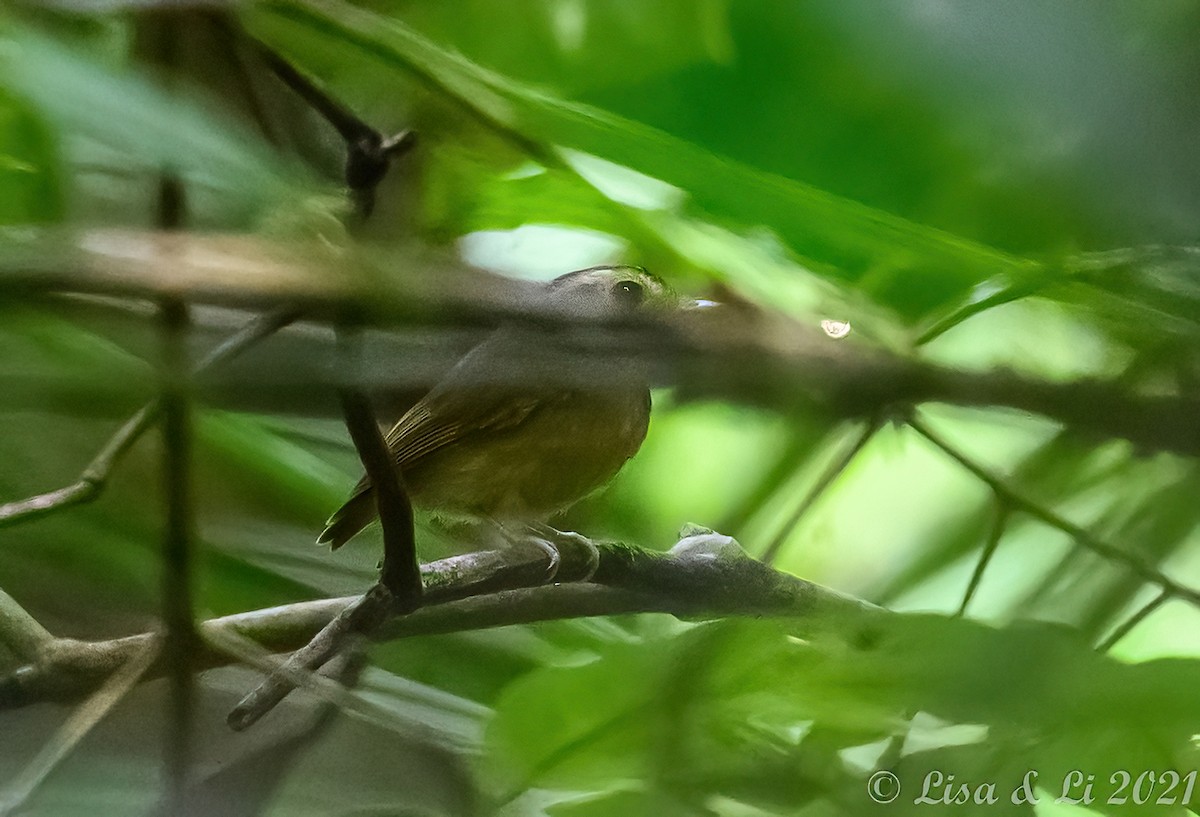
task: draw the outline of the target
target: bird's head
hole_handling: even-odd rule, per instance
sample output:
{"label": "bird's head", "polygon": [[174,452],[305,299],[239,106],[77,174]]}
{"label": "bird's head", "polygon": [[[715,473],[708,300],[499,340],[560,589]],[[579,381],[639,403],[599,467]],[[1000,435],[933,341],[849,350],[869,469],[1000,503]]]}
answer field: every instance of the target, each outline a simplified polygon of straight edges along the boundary
{"label": "bird's head", "polygon": [[631,266],[598,266],[563,274],[546,285],[546,293],[549,306],[556,311],[560,311],[573,318],[585,320],[619,319],[646,308],[669,307],[675,303],[675,298],[664,283],[641,267]]}

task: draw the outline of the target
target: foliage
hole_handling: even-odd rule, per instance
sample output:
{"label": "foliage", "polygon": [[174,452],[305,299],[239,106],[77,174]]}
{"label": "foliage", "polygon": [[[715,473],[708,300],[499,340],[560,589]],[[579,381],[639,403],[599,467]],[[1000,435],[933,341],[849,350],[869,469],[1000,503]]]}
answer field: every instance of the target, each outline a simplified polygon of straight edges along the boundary
{"label": "foliage", "polygon": [[[163,170],[183,181],[190,229],[387,248],[415,240],[503,273],[539,279],[598,262],[643,263],[681,291],[754,305],[808,325],[848,320],[851,346],[984,373],[1010,369],[1055,385],[1101,378],[1138,393],[1195,397],[1200,367],[1200,260],[1192,249],[1200,219],[1198,3],[1084,4],[905,2],[459,2],[275,0],[241,7],[225,24],[209,9],[176,11],[180,35],[168,67],[154,60],[148,32],[174,18],[117,0],[86,11],[21,7],[0,13],[0,260],[5,276],[22,272],[15,247],[35,228],[153,227]],[[205,673],[198,715],[198,799],[231,814],[554,814],[924,814],[913,798],[930,769],[1009,792],[1029,768],[1039,771],[1040,806],[978,806],[978,813],[1068,813],[1052,802],[1069,771],[1183,773],[1197,768],[1200,610],[1170,598],[1128,632],[1119,628],[1160,589],[1002,498],[909,423],[883,423],[803,513],[802,500],[861,435],[863,426],[802,405],[786,415],[726,402],[698,402],[661,390],[645,447],[607,490],[569,512],[567,528],[662,547],[691,519],[725,532],[782,569],[899,611],[871,629],[808,640],[788,621],[681,622],[650,614],[425,637],[376,646],[361,691],[389,717],[342,716],[298,737],[312,701],[281,708],[256,736],[225,733],[222,716],[251,679],[242,669]],[[377,532],[331,555],[309,545],[361,470],[336,416],[306,393],[277,414],[242,410],[234,399],[205,406],[196,419],[197,615],[205,617],[364,589],[379,557]],[[0,306],[0,500],[64,486],[157,386],[156,334],[136,306],[30,295],[8,286]],[[1187,586],[1200,586],[1196,462],[1008,410],[928,405],[916,409],[921,424],[1026,497]],[[0,585],[54,632],[86,639],[150,630],[158,616],[161,522],[159,439],[151,434],[137,445],[99,501],[0,530]],[[164,689],[160,681],[136,688],[35,791],[28,814],[139,814],[158,800]],[[229,46],[227,26],[244,27],[385,133],[414,127],[421,141],[380,187],[375,215],[352,237],[337,175],[340,142],[245,50]],[[68,715],[61,706],[3,712],[0,782],[13,779]],[[895,804],[871,803],[867,775],[891,767],[905,787]],[[963,618],[954,617],[988,540],[998,543]],[[431,557],[449,546],[422,530]],[[303,365],[285,346],[275,366]],[[1097,802],[1102,814],[1135,808]]]}

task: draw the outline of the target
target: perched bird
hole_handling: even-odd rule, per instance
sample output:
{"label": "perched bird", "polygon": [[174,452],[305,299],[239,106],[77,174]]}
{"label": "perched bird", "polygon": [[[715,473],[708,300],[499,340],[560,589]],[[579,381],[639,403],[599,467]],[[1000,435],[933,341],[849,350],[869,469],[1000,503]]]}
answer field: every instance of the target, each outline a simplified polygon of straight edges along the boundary
{"label": "perched bird", "polygon": [[[638,450],[647,432],[651,395],[645,377],[628,369],[604,372],[602,365],[567,378],[559,371],[537,376],[537,344],[545,344],[545,335],[516,325],[501,327],[465,356],[429,393],[405,413],[385,437],[414,505],[451,518],[467,517],[503,526],[538,524],[605,484]],[[672,300],[663,284],[640,267],[603,266],[567,273],[545,285],[547,309],[577,323],[618,318]],[[345,504],[332,515],[318,541],[337,549],[369,524],[377,514],[372,482],[364,475]],[[536,361],[513,380],[514,360],[531,361]]]}

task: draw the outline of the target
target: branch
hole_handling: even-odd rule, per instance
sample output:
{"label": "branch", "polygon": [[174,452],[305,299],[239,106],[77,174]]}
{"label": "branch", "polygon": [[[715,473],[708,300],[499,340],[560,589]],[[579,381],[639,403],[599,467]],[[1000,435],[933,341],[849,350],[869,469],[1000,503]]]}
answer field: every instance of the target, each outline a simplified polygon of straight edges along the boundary
{"label": "branch", "polygon": [[336,130],[346,145],[344,176],[361,217],[369,217],[374,208],[376,188],[388,172],[392,160],[410,151],[416,145],[416,134],[408,129],[388,137],[373,128],[263,43],[255,41],[261,56],[278,78],[298,95]]}
{"label": "branch", "polygon": [[[162,409],[162,402],[157,399],[145,405],[124,423],[88,465],[75,483],[52,491],[0,505],[0,528],[95,499],[102,491],[115,464],[158,419]],[[236,355],[296,319],[296,312],[290,308],[276,310],[256,318],[239,331],[211,350],[193,369],[193,377],[198,376]]]}
{"label": "branch", "polygon": [[361,392],[347,391],[342,395],[346,424],[372,485],[383,531],[384,555],[379,583],[340,613],[304,647],[296,652],[232,710],[227,719],[230,726],[239,731],[249,727],[281,702],[297,686],[296,679],[323,666],[340,651],[351,636],[370,633],[390,614],[405,614],[421,606],[423,591],[420,565],[417,557],[412,506],[399,471],[395,467],[368,400]]}
{"label": "branch", "polygon": [[788,519],[771,540],[761,555],[762,560],[769,564],[774,562],[780,550],[805,515],[817,501],[858,455],[879,429],[882,421],[879,417],[872,417],[850,447],[828,466],[815,483],[803,497]]}
{"label": "branch", "polygon": [[[709,532],[689,530],[670,552],[665,553],[612,543],[597,543],[600,562],[590,583],[537,586],[546,577],[544,560],[507,561],[514,554],[489,551],[458,556],[422,566],[426,605],[407,616],[393,616],[371,635],[377,641],[589,616],[657,612],[691,618],[752,617],[771,616],[795,618],[809,634],[831,633],[847,638],[884,611],[868,603],[775,570],[748,557],[733,539]],[[42,650],[40,658],[0,681],[0,710],[49,700],[72,701],[87,695],[157,635],[146,633],[102,642],[56,639]],[[247,638],[272,651],[290,651],[303,645],[358,597],[346,597],[304,602],[213,619],[199,625],[205,644],[233,635]],[[589,568],[583,549],[564,549],[559,578],[567,580]],[[234,660],[224,651],[208,646],[198,652],[194,666],[199,669],[228,665]],[[144,678],[161,677],[167,669],[160,659],[148,669]]]}
{"label": "branch", "polygon": [[964,454],[914,416],[907,421],[910,427],[965,468],[969,472],[989,487],[999,502],[1008,509],[1019,510],[1068,535],[1082,546],[1110,561],[1124,565],[1140,578],[1161,588],[1168,596],[1183,599],[1196,606],[1200,606],[1200,590],[1176,582],[1139,556],[1100,539],[1083,528],[1062,517],[1016,490],[1005,481]]}
{"label": "branch", "polygon": [[10,596],[0,589],[0,643],[19,659],[26,661],[34,661],[50,643],[54,642],[54,636],[48,631]]}
{"label": "branch", "polygon": [[422,592],[420,566],[416,550],[413,510],[403,478],[381,433],[369,400],[359,391],[346,391],[341,395],[346,424],[372,487],[383,532],[384,553],[380,583],[394,597],[397,606],[415,610],[420,604]]}

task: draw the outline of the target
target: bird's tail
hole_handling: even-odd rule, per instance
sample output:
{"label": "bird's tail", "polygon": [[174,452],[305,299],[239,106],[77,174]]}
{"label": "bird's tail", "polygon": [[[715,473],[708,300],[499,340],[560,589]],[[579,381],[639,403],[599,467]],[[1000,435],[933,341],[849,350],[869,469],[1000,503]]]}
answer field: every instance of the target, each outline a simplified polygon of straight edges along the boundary
{"label": "bird's tail", "polygon": [[329,544],[333,550],[337,549],[368,525],[376,515],[377,511],[373,488],[367,486],[354,493],[349,500],[330,517],[324,530],[317,539],[318,544]]}

